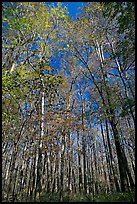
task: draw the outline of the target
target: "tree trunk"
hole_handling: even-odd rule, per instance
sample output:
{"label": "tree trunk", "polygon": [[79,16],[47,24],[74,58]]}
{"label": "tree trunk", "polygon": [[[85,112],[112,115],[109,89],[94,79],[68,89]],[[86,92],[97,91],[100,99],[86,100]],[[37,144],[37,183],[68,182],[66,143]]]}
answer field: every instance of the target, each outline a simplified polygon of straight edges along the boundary
{"label": "tree trunk", "polygon": [[121,185],[121,189],[124,193],[125,192],[129,190],[129,186],[127,177],[127,173],[125,167],[126,167],[125,160],[121,147],[120,142],[120,140],[116,124],[114,115],[112,111],[111,112],[113,117],[112,118],[110,121],[110,122],[113,132],[115,143],[117,154],[118,162],[120,177]]}

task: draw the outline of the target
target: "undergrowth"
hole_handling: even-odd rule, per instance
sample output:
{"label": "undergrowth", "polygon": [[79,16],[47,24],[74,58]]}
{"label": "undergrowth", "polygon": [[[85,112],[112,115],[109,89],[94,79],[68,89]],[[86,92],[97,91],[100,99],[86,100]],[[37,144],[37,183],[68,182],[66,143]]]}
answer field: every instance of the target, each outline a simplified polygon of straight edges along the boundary
{"label": "undergrowth", "polygon": [[59,193],[49,194],[44,194],[35,200],[31,199],[28,199],[27,202],[61,202],[135,202],[135,193],[133,192],[116,192],[112,193],[104,194],[95,195],[94,198],[92,194],[76,193],[77,194],[71,193],[72,194],[64,193],[62,196],[62,200],[60,200],[60,196]]}

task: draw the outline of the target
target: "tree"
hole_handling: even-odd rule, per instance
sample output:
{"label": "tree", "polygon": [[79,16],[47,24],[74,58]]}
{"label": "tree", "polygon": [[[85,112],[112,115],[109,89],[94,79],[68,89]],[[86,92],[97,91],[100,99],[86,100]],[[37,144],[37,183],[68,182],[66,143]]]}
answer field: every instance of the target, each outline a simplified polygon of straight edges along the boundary
{"label": "tree", "polygon": [[[2,185],[3,189],[2,196],[4,201],[38,201],[42,202],[46,200],[71,201],[76,198],[89,200],[94,199],[102,193],[106,194],[121,191],[134,191],[135,165],[135,135],[134,126],[135,122],[134,79],[134,29],[131,29],[130,24],[134,25],[134,4],[130,2],[105,2],[87,2],[82,10],[80,17],[73,21],[67,14],[67,8],[60,4],[48,6],[42,2],[4,2],[2,9],[3,26],[2,37],[3,52],[2,61],[2,137]],[[57,68],[54,61],[57,61]]]}
{"label": "tree", "polygon": [[[109,71],[108,67],[116,64],[118,67],[115,68],[119,70],[119,74],[121,72],[121,68],[119,68],[119,64],[116,53],[114,53],[114,47],[111,46],[114,42],[118,47],[118,43],[113,41],[113,38],[118,35],[116,31],[114,34],[109,35],[108,28],[105,27],[107,23],[107,18],[103,19],[103,13],[102,11],[103,5],[98,4],[94,3],[92,7],[86,9],[86,7],[80,20],[73,24],[72,30],[79,27],[79,32],[78,29],[76,34],[75,31],[73,37],[71,31],[71,37],[69,34],[70,30],[68,34],[69,41],[71,41],[71,51],[72,55],[78,59],[83,65],[83,67],[86,67],[88,72],[89,76],[94,84],[101,98],[103,105],[103,109],[104,107],[106,111],[107,119],[112,127],[113,135],[114,135],[117,154],[121,183],[121,190],[125,192],[128,188],[128,182],[127,178],[128,166],[126,162],[126,158],[124,155],[120,142],[120,137],[118,131],[118,120],[116,119],[116,107],[113,101],[109,99],[112,97],[112,88],[110,84],[110,79],[108,79],[108,71]],[[95,56],[98,64],[92,65],[89,61],[89,55]],[[113,57],[106,57],[108,52],[110,56],[112,55]],[[88,74],[83,71],[82,73],[85,75]],[[101,25],[97,28],[96,24]],[[112,31],[114,25],[110,25],[112,26],[111,31]],[[94,67],[98,67],[96,71]],[[130,184],[132,187],[132,180]],[[90,30],[86,28],[92,28]],[[108,43],[108,49],[106,46]],[[123,83],[125,83],[121,77]],[[87,49],[87,44],[88,46],[88,52]],[[100,83],[102,85],[99,85],[99,81]],[[103,32],[100,31],[103,30]],[[124,167],[123,165],[124,162]]]}

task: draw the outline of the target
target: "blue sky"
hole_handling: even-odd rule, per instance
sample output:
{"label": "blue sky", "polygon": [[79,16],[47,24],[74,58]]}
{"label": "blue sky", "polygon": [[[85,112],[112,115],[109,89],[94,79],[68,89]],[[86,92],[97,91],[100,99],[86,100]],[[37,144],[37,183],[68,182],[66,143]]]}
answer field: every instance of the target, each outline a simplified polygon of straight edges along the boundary
{"label": "blue sky", "polygon": [[[78,13],[79,15],[81,11],[77,8],[84,6],[84,2],[62,2],[63,7],[66,6],[68,7],[68,11],[70,16],[71,16],[73,17],[71,18],[75,20],[77,16]],[[44,2],[47,4],[53,4],[54,3],[54,4],[56,7],[58,2],[57,2]]]}
{"label": "blue sky", "polygon": [[[62,2],[62,6],[64,7],[65,5],[68,9],[68,15],[72,17],[72,20],[75,20],[79,15],[81,11],[82,10],[78,8],[83,7],[84,7],[84,2]],[[50,65],[55,68],[56,67],[58,67],[58,70],[60,70],[60,58],[58,57],[54,57],[52,60],[52,62],[50,62]],[[85,93],[85,101],[88,101],[90,97],[90,95],[88,91],[86,92]],[[55,8],[57,6],[58,2],[44,2],[48,5],[50,5],[54,4]],[[78,98],[78,93],[77,96]]]}
{"label": "blue sky", "polygon": [[68,7],[69,15],[71,15],[73,19],[76,19],[78,13],[79,14],[81,12],[78,8],[83,6],[84,4],[84,2],[63,2],[63,6],[67,6]]}
{"label": "blue sky", "polygon": [[[82,10],[78,8],[83,7],[84,7],[84,2],[61,2],[63,7],[66,6],[68,9],[68,15],[72,17],[72,20],[75,20],[80,13],[81,11]],[[51,66],[55,68],[58,67],[58,70],[60,70],[60,57],[55,57],[50,59],[52,59],[52,61],[50,63]],[[50,5],[54,4],[55,8],[57,6],[58,2],[45,2],[45,4]]]}

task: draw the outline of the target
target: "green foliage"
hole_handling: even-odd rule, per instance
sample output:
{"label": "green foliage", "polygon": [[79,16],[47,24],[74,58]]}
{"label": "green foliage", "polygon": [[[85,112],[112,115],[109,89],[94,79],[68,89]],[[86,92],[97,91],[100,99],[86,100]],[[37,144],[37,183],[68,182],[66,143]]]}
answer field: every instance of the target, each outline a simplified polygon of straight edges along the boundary
{"label": "green foliage", "polygon": [[104,195],[105,194],[101,195],[96,195],[94,198],[95,201],[98,202],[133,202],[135,198],[135,193],[133,192],[123,192],[117,193],[117,192],[115,193],[111,193]]}
{"label": "green foliage", "polygon": [[57,193],[52,194],[54,195],[48,194],[46,196],[42,196],[40,199],[40,202],[59,202],[59,194]]}
{"label": "green foliage", "polygon": [[[36,202],[134,202],[135,197],[135,193],[133,192],[123,192],[117,193],[119,192],[105,194],[101,194],[93,196],[92,194],[78,193],[70,193],[69,196],[67,192],[66,192],[64,193],[63,194],[62,201],[60,201],[60,198],[59,193],[47,194],[41,196],[40,199],[36,199]],[[28,199],[28,202],[34,202],[33,199]]]}
{"label": "green foliage", "polygon": [[121,117],[125,117],[132,109],[133,111],[133,109],[135,106],[135,99],[133,98],[129,98],[123,101],[122,109],[122,112],[120,114]]}
{"label": "green foliage", "polygon": [[119,41],[117,53],[118,56],[122,56],[124,62],[126,62],[131,53],[134,51],[135,47],[135,3],[133,2],[103,2],[104,7],[103,12],[105,17],[106,16],[112,21],[116,20],[119,34],[122,36],[120,37],[122,40],[119,39]]}
{"label": "green foliage", "polygon": [[[64,192],[62,196],[62,201],[60,201],[60,197],[59,193],[48,194],[44,195],[41,196],[40,199],[36,199],[36,202],[69,202],[67,201],[72,202],[80,202],[89,201],[89,197],[88,197],[82,193],[81,194],[77,193],[78,194],[72,194],[72,192],[69,196],[67,192]],[[29,199],[29,201],[33,202],[34,201]]]}

